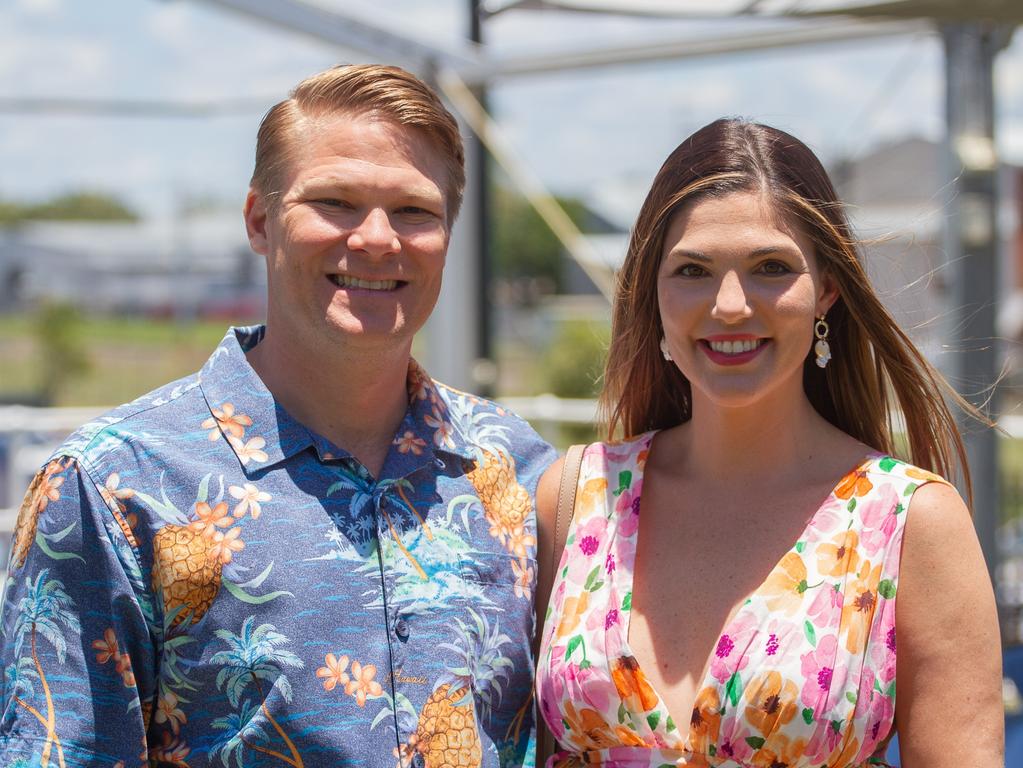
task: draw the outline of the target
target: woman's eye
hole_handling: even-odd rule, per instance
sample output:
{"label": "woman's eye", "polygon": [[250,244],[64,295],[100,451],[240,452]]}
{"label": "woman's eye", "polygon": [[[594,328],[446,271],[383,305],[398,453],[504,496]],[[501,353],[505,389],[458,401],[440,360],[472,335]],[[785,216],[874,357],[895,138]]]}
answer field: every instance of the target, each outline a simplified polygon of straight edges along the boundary
{"label": "woman's eye", "polygon": [[780,275],[789,273],[791,270],[784,263],[777,261],[768,261],[761,265],[761,271],[766,274],[773,275]]}
{"label": "woman's eye", "polygon": [[694,263],[682,264],[675,273],[684,277],[700,277],[706,275],[706,270],[700,265]]}

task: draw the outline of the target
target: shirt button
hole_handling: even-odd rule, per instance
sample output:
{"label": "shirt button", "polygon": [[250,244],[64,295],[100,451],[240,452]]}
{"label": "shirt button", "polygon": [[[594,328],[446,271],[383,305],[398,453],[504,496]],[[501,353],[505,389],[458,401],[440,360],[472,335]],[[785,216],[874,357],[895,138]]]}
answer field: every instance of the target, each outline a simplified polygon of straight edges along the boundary
{"label": "shirt button", "polygon": [[413,768],[425,768],[426,763],[425,758],[422,753],[416,752],[413,756],[412,760],[412,764]]}
{"label": "shirt button", "polygon": [[394,627],[394,631],[396,636],[402,641],[406,641],[410,634],[410,627],[407,621],[403,617],[396,620]]}

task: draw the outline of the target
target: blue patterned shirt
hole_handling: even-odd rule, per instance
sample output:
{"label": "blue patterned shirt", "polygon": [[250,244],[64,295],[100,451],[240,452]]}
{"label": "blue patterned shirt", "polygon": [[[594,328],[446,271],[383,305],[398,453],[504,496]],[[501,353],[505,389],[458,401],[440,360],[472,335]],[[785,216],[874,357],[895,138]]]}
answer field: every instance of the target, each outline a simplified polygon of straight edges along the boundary
{"label": "blue patterned shirt", "polygon": [[221,766],[238,768],[340,766],[517,766],[533,762],[532,660],[536,484],[555,453],[527,424],[495,404],[435,383],[413,361],[408,372],[409,407],[377,480],[347,452],[303,426],[281,409],[244,357],[264,332],[260,328],[232,329],[199,373],[159,389],[79,429],[34,479],[19,515],[2,612],[3,714],[0,723],[0,761],[5,766]]}

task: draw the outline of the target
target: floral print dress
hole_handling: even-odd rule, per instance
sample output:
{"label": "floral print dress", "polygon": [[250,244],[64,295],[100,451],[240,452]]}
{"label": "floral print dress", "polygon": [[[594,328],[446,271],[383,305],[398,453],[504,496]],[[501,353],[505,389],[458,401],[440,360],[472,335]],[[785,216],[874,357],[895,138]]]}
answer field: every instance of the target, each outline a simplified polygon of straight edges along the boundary
{"label": "floral print dress", "polygon": [[644,467],[654,432],[623,443],[588,445],[580,473],[574,517],[555,579],[538,661],[536,690],[540,708],[561,749],[548,764],[562,768],[585,765],[807,768],[879,765],[892,731],[895,701],[896,646],[895,613],[902,532],[911,495],[919,485],[942,479],[885,455],[873,454],[843,478],[809,520],[800,537],[728,622],[714,647],[690,717],[675,723],[658,693],[651,687],[627,643]]}

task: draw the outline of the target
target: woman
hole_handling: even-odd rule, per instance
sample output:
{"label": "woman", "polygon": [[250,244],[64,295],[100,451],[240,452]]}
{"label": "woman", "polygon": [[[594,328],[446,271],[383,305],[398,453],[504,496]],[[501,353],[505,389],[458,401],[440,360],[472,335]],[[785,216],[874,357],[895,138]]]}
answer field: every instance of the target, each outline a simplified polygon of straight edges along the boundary
{"label": "woman", "polygon": [[[686,139],[665,161],[641,210],[619,278],[602,402],[612,435],[625,434],[625,442],[591,444],[584,454],[573,521],[555,579],[538,662],[537,693],[543,716],[560,744],[554,765],[808,767],[881,765],[895,728],[905,768],[1001,767],[1003,747],[999,637],[993,594],[968,510],[942,475],[967,474],[961,438],[941,395],[947,386],[888,315],[869,285],[847,222],[824,168],[804,144],[780,130],[737,120],[718,120]],[[541,564],[554,557],[551,532],[560,467],[556,464],[540,484]],[[897,460],[893,421],[902,416],[911,465]]]}

